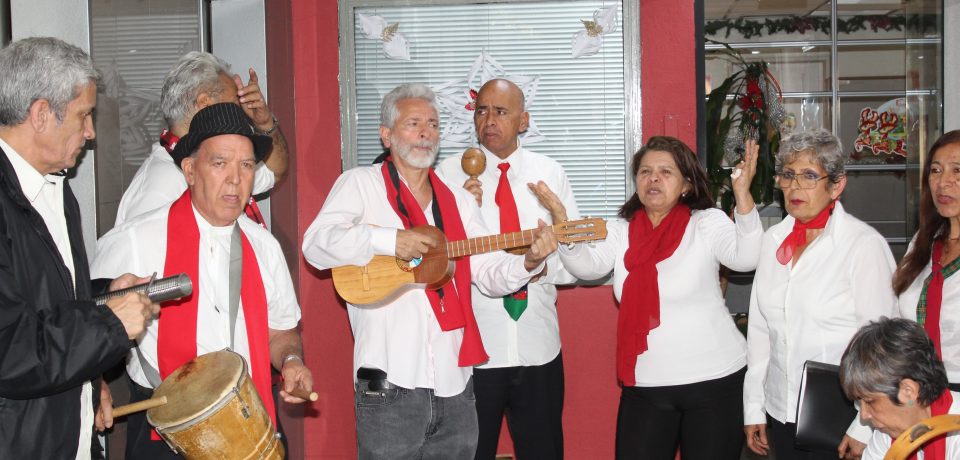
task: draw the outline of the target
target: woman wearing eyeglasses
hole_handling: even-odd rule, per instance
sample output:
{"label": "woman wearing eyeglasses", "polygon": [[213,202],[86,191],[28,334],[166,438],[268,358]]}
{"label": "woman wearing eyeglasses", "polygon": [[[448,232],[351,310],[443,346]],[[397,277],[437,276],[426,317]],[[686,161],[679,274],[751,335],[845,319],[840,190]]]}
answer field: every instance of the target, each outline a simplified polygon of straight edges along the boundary
{"label": "woman wearing eyeglasses", "polygon": [[960,392],[960,275],[954,275],[960,268],[960,168],[960,129],[944,133],[932,146],[925,161],[923,175],[928,183],[922,189],[920,203],[920,225],[907,253],[897,268],[893,281],[894,290],[899,296],[899,307],[902,317],[916,321],[926,330],[945,366],[951,390]]}
{"label": "woman wearing eyeglasses", "polygon": [[782,189],[788,217],[765,232],[751,295],[748,324],[747,353],[748,368],[744,388],[744,429],[749,449],[761,455],[773,450],[778,460],[858,458],[870,437],[870,429],[855,419],[835,452],[812,452],[799,449],[794,446],[799,389],[804,363],[808,360],[838,364],[850,339],[861,326],[882,316],[897,316],[896,301],[890,283],[895,263],[887,243],[876,230],[846,212],[838,200],[846,184],[845,159],[838,139],[824,130],[792,134],[782,140],[776,158],[777,184]]}

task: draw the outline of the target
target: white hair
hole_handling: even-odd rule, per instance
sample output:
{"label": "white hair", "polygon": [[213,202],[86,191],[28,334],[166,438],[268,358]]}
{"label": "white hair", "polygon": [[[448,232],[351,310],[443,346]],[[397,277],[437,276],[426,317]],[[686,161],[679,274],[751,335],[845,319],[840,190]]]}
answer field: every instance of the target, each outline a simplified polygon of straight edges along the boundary
{"label": "white hair", "polygon": [[437,111],[435,92],[427,85],[419,83],[407,83],[396,87],[384,96],[381,106],[381,126],[388,128],[392,128],[399,114],[399,110],[396,105],[400,100],[413,98],[425,100]]}
{"label": "white hair", "polygon": [[220,79],[221,74],[230,76],[230,66],[226,62],[210,53],[197,51],[193,51],[181,57],[165,77],[162,88],[160,102],[162,112],[168,125],[173,126],[189,120],[195,113],[195,102],[200,93],[207,93],[214,97],[218,97],[224,89]]}

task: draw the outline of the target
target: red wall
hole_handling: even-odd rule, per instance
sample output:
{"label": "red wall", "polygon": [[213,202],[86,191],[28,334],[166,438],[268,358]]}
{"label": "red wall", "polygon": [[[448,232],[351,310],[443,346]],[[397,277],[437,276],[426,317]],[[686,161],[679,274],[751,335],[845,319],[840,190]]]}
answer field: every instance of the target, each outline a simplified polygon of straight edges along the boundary
{"label": "red wall", "polygon": [[[283,0],[270,3],[267,13],[268,66],[270,81],[271,106],[278,114],[292,148],[291,173],[275,190],[272,201],[274,231],[283,246],[294,273],[303,312],[302,328],[307,362],[313,372],[320,399],[309,407],[302,418],[297,408],[288,408],[283,420],[291,445],[291,458],[347,459],[356,457],[352,378],[352,339],[345,309],[336,296],[327,272],[317,272],[306,265],[299,251],[303,233],[321,206],[341,168],[338,60],[338,18],[337,1]],[[564,415],[566,454],[567,458],[612,458],[616,412],[619,394],[614,369],[616,310],[610,287],[563,289],[558,300],[566,375],[566,397]],[[693,146],[696,140],[696,102],[694,20],[693,1],[649,0],[641,1],[642,114],[644,139],[655,134],[675,135]]]}

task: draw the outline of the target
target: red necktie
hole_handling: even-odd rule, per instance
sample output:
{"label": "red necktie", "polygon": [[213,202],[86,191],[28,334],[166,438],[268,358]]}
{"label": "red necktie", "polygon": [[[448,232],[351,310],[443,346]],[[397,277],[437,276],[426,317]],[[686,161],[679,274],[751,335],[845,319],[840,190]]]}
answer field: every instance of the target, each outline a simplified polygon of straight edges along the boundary
{"label": "red necktie", "polygon": [[[521,231],[517,207],[507,175],[507,171],[510,167],[508,161],[497,165],[501,173],[495,196],[495,201],[500,211],[500,233],[516,232]],[[527,305],[527,286],[525,285],[512,294],[503,297],[505,309],[514,321],[518,321]]]}

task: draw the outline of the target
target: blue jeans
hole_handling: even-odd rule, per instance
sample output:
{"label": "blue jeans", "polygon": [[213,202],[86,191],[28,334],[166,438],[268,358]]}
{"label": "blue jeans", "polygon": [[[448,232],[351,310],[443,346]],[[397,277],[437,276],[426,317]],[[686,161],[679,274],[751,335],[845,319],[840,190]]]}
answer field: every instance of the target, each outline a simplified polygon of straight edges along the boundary
{"label": "blue jeans", "polygon": [[470,460],[474,458],[478,437],[478,427],[472,377],[463,392],[453,397],[437,397],[432,389],[419,388],[415,389],[396,388],[378,391],[370,391],[367,380],[359,380],[355,387],[358,451],[359,460],[388,459],[457,459]]}

